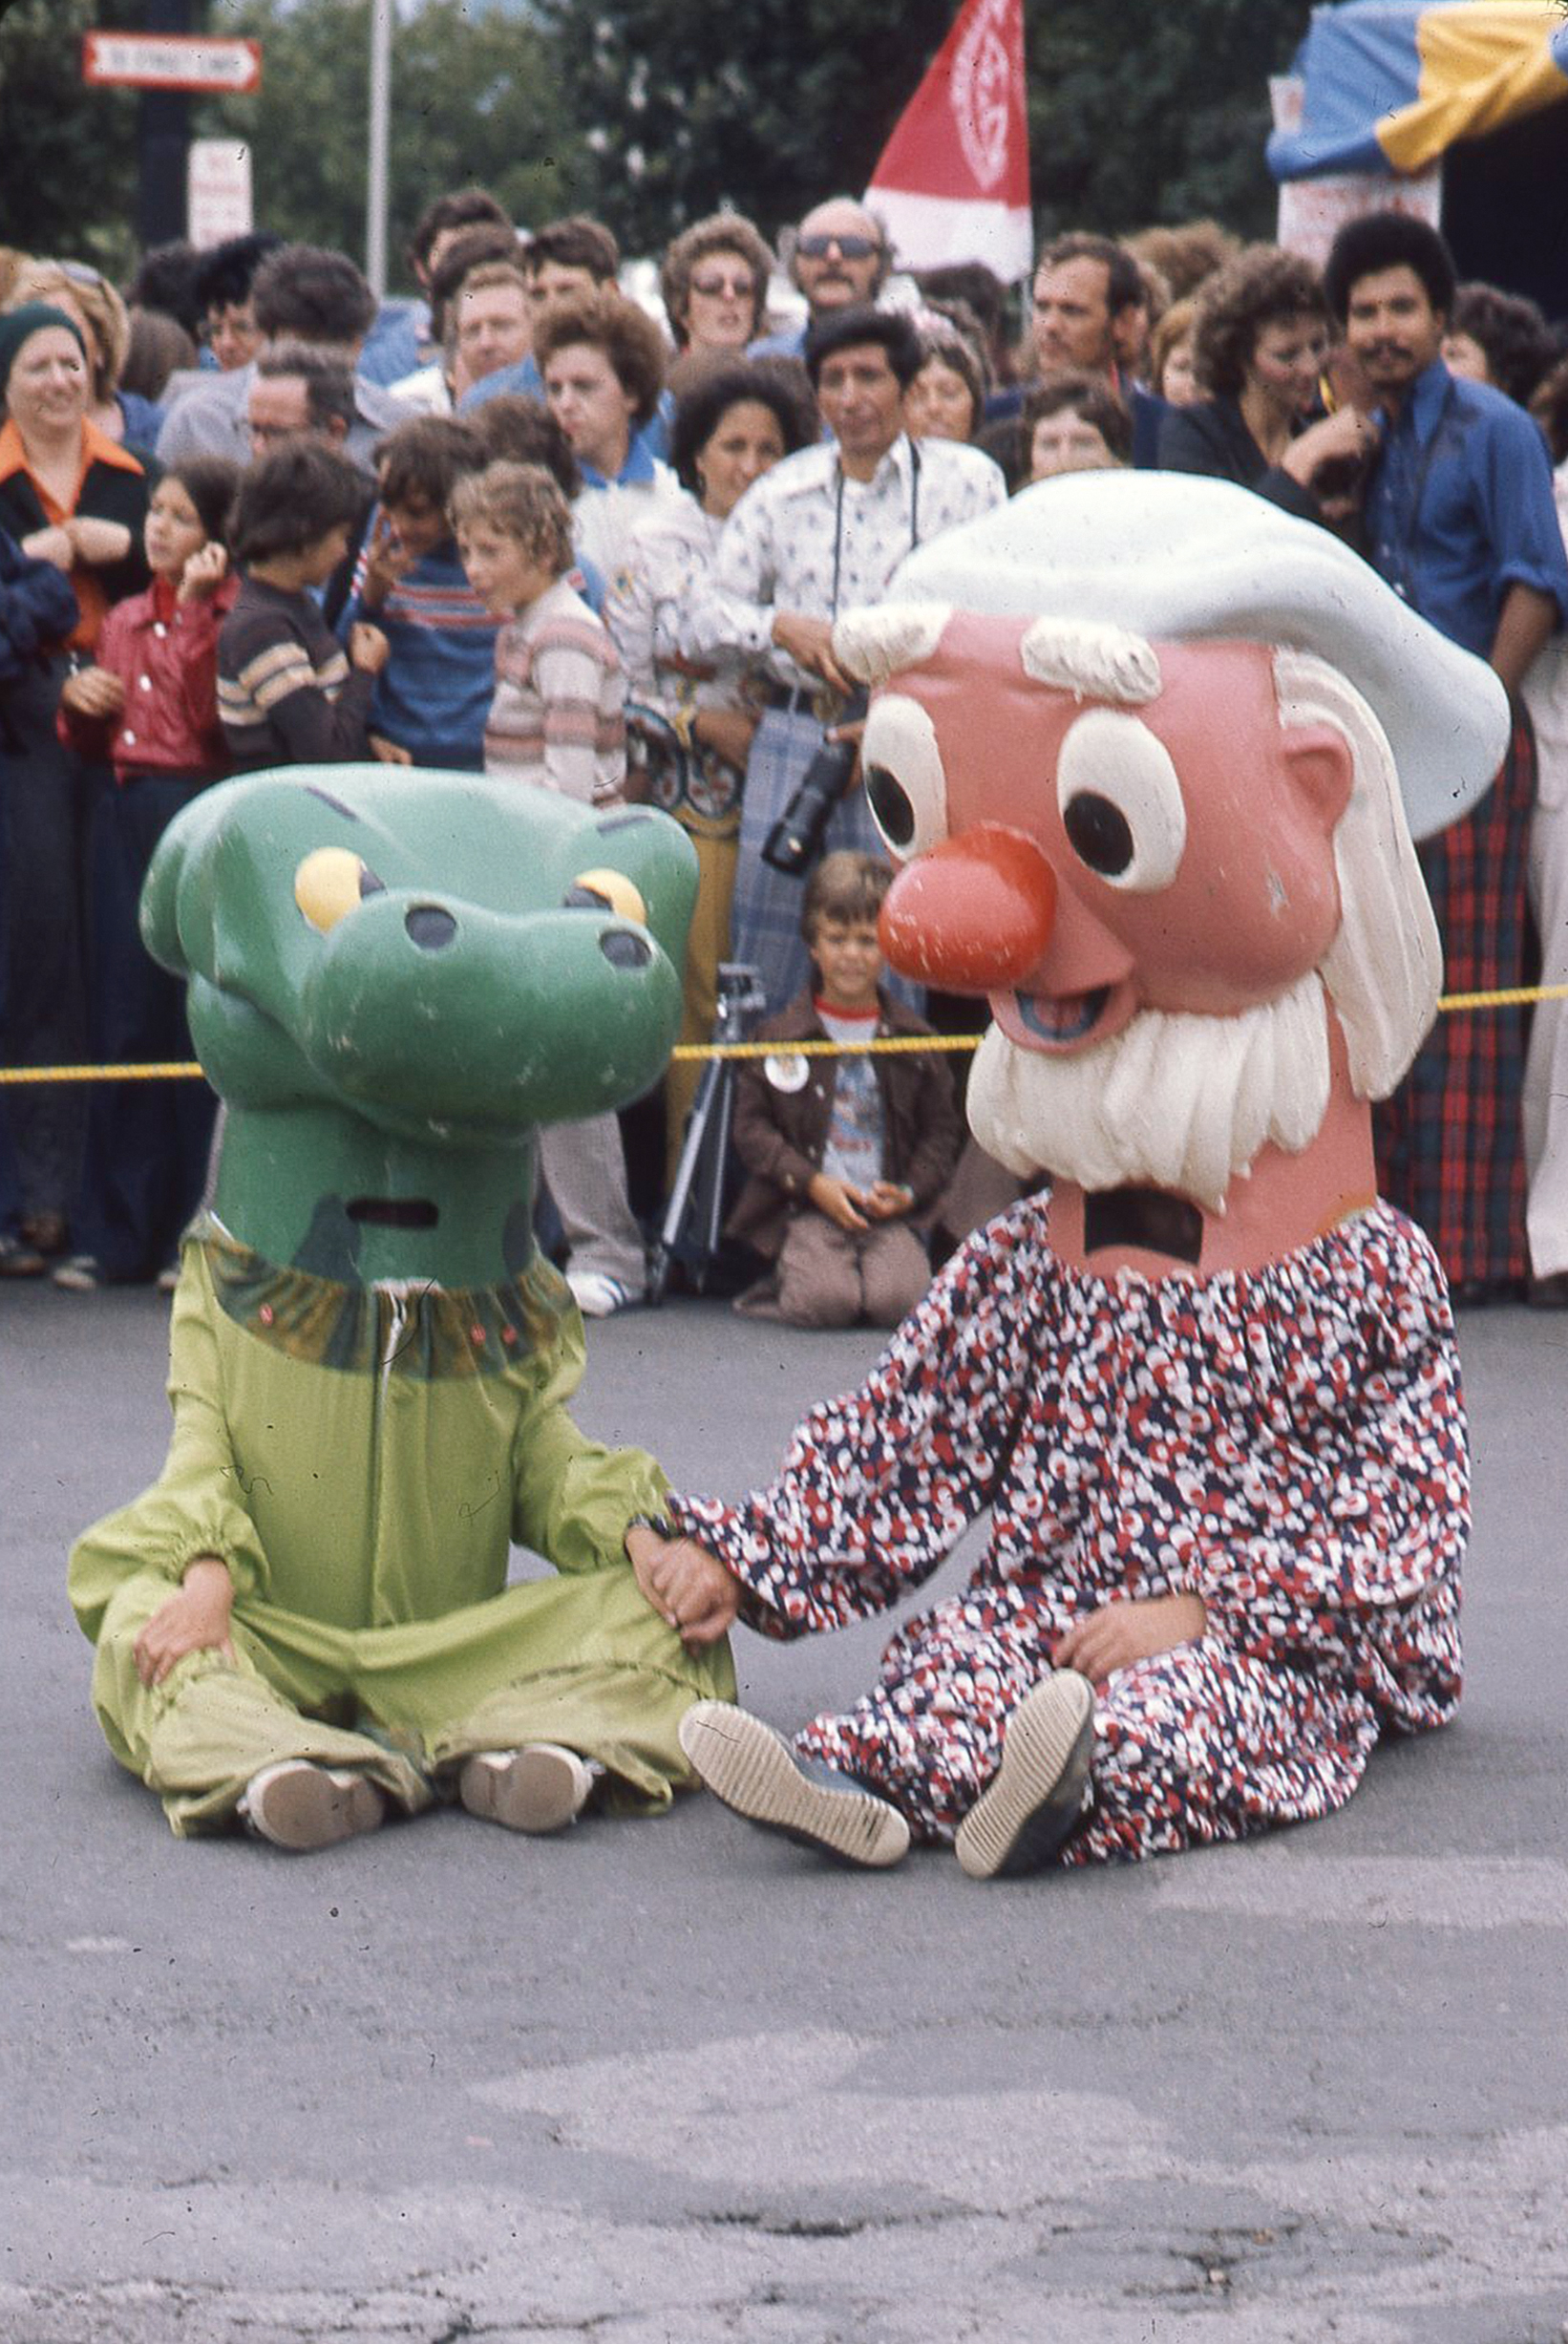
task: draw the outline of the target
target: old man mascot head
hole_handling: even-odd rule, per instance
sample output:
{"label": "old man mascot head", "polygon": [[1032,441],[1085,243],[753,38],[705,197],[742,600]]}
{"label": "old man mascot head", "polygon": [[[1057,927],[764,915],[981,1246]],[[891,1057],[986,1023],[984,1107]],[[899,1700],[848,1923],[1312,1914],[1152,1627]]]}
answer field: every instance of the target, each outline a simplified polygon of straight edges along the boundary
{"label": "old man mascot head", "polygon": [[877,687],[862,751],[871,806],[901,870],[882,915],[889,959],[934,986],[986,994],[995,1021],[977,1060],[968,1105],[981,1142],[1018,1173],[1056,1175],[1052,1241],[1064,1258],[1159,1271],[1251,1268],[1294,1248],[1372,1199],[1368,1103],[1395,1086],[1433,1016],[1440,976],[1440,946],[1410,841],[1451,820],[1484,793],[1507,735],[1504,692],[1482,664],[1440,639],[1336,539],[1232,486],[1176,476],[1094,476],[1049,483],[914,555],[899,574],[898,603],[847,615],[835,637],[842,663]]}

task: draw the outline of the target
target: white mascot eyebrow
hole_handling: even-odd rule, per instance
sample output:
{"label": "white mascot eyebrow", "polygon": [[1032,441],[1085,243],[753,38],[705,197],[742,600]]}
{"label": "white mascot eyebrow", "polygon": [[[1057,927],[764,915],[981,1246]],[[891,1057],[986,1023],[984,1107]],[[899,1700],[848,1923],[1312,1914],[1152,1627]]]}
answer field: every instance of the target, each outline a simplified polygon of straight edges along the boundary
{"label": "white mascot eyebrow", "polygon": [[943,603],[889,603],[852,608],[837,619],[833,629],[834,657],[858,680],[873,687],[885,683],[892,674],[930,660],[952,615],[952,606]]}
{"label": "white mascot eyebrow", "polygon": [[1019,656],[1024,672],[1036,682],[1073,692],[1077,695],[1139,706],[1157,697],[1163,684],[1157,652],[1146,638],[1106,622],[1068,621],[1044,615],[1033,621],[1020,640]]}

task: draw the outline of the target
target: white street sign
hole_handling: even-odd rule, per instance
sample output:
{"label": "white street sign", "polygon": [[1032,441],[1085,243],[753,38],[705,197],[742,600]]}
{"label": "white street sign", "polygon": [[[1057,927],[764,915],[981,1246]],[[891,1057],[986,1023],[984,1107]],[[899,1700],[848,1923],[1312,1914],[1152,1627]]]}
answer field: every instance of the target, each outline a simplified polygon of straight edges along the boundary
{"label": "white street sign", "polygon": [[82,77],[89,84],[249,94],[261,85],[261,45],[255,39],[232,38],[207,39],[189,35],[123,33],[94,31],[83,35]]}

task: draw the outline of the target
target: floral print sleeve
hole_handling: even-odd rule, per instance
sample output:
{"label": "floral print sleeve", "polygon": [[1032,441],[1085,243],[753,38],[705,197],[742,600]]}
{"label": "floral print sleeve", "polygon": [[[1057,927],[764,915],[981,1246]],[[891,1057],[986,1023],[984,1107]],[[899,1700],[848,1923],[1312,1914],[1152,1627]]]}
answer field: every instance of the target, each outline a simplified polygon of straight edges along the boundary
{"label": "floral print sleeve", "polygon": [[1038,1326],[1019,1302],[1036,1283],[1045,1251],[1042,1224],[996,1225],[955,1254],[917,1311],[901,1326],[862,1389],[816,1408],[795,1433],[776,1481],[734,1503],[672,1493],[667,1510],[680,1526],[723,1560],[749,1590],[743,1613],[753,1628],[785,1638],[824,1631],[885,1610],[934,1574],[975,1516],[990,1502],[1013,1444],[1026,1391],[1032,1379]]}

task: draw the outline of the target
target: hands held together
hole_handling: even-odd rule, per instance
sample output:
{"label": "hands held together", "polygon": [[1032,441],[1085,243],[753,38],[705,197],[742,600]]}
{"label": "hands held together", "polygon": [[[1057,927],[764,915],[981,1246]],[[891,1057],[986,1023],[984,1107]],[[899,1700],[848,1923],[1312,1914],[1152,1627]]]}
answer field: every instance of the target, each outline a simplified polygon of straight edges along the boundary
{"label": "hands held together", "polygon": [[863,1231],[874,1224],[886,1222],[908,1214],[914,1203],[913,1193],[908,1187],[879,1179],[869,1189],[858,1188],[819,1171],[813,1176],[807,1192],[810,1203],[843,1230]]}
{"label": "hands held together", "polygon": [[691,1651],[718,1642],[733,1622],[739,1609],[740,1586],[725,1566],[689,1538],[667,1539],[646,1524],[634,1524],[625,1534],[625,1548],[645,1599]]}

